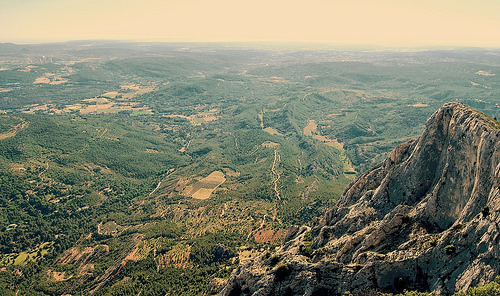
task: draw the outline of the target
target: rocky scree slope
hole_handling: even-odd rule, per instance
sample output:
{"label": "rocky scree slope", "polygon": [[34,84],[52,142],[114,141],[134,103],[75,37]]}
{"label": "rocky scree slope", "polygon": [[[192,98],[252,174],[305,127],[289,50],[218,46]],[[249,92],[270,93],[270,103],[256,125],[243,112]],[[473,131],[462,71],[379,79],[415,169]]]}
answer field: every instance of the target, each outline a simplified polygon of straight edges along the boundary
{"label": "rocky scree slope", "polygon": [[235,270],[220,295],[342,295],[348,293],[355,295],[366,295],[379,291],[395,293],[407,290],[431,291],[439,295],[446,295],[491,281],[500,273],[500,226],[500,123],[461,103],[447,103],[428,119],[422,136],[396,147],[385,161],[360,176],[346,188],[336,207],[314,222],[312,227],[291,227],[281,248],[272,254],[265,254]]}

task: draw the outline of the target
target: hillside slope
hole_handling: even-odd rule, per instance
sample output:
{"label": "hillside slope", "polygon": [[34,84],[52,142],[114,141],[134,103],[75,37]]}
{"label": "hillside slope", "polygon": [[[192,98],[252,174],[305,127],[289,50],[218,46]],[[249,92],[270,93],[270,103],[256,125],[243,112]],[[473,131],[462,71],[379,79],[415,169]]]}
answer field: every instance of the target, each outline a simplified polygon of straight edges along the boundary
{"label": "hillside slope", "polygon": [[350,292],[355,295],[365,295],[371,291],[400,292],[404,290],[426,290],[445,295],[493,280],[500,271],[499,223],[500,219],[500,131],[498,122],[460,103],[448,103],[431,116],[422,135],[397,147],[383,162],[360,176],[346,188],[337,206],[315,221],[312,227],[290,227],[284,245],[273,254],[265,254],[234,271],[221,295],[341,295]]}

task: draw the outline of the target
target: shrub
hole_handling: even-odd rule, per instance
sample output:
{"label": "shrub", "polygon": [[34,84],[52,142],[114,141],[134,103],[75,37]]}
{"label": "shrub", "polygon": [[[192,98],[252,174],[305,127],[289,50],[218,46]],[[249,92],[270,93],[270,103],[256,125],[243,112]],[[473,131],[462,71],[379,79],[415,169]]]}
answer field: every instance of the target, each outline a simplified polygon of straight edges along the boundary
{"label": "shrub", "polygon": [[481,211],[482,216],[483,218],[487,217],[490,213],[490,210],[488,206],[485,206]]}
{"label": "shrub", "polygon": [[300,245],[299,250],[300,254],[307,257],[311,258],[313,253],[313,250],[311,246],[311,242],[307,242],[303,244],[305,245]]}
{"label": "shrub", "polygon": [[454,294],[453,296],[493,296],[500,295],[500,276],[498,276],[494,281],[490,283],[483,286],[479,286],[468,289],[466,293],[462,291]]}
{"label": "shrub", "polygon": [[275,266],[280,260],[280,257],[276,255],[275,255],[271,257],[270,260],[270,264],[271,266]]}
{"label": "shrub", "polygon": [[446,253],[446,254],[450,255],[455,253],[456,249],[454,245],[447,245],[447,247],[446,245],[444,249]]}
{"label": "shrub", "polygon": [[286,264],[280,264],[276,269],[275,278],[280,281],[281,280],[283,280],[290,275],[291,271],[291,268]]}
{"label": "shrub", "polygon": [[309,231],[308,231],[304,234],[303,241],[306,242],[311,242],[312,240],[311,232]]}
{"label": "shrub", "polygon": [[460,223],[456,225],[455,224],[454,228],[456,231],[460,231],[464,229],[465,227],[466,226]]}

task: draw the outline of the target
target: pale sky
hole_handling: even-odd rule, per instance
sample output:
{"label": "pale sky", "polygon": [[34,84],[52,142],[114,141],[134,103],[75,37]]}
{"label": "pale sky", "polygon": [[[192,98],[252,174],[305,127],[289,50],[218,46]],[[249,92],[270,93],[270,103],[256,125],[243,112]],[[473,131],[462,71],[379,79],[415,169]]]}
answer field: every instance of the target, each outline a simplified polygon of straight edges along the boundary
{"label": "pale sky", "polygon": [[265,0],[53,0],[0,0],[0,42],[29,43],[96,39],[142,41],[252,42],[312,42],[345,45],[417,46],[461,46],[500,47],[500,0]]}

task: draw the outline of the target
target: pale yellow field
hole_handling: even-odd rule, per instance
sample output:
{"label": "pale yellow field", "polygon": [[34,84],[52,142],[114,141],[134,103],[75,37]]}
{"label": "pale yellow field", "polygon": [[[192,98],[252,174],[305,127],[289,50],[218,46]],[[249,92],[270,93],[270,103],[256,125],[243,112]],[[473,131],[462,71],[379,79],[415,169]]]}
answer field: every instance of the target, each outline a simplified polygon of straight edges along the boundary
{"label": "pale yellow field", "polygon": [[260,125],[261,129],[264,129],[263,117],[263,113],[259,113],[258,116],[259,122],[260,120]]}
{"label": "pale yellow field", "polygon": [[135,92],[135,95],[139,95],[147,93],[152,91],[155,89],[152,87],[148,88],[139,89],[139,90]]}
{"label": "pale yellow field", "polygon": [[23,72],[30,72],[32,68],[33,69],[38,67],[36,66],[29,65],[27,66],[23,69],[22,70],[18,70],[18,71]]}
{"label": "pale yellow field", "polygon": [[47,84],[56,85],[68,82],[68,80],[61,77],[61,76],[51,73],[45,73],[44,76],[36,78],[34,82],[34,84]]}
{"label": "pale yellow field", "polygon": [[161,152],[155,149],[153,149],[147,148],[145,151],[145,153],[159,153]]}
{"label": "pale yellow field", "polygon": [[141,87],[135,84],[123,84],[125,85],[121,85],[121,89],[128,90],[139,90],[140,88]]}
{"label": "pale yellow field", "polygon": [[94,102],[100,104],[111,102],[108,99],[101,97],[98,98],[96,97],[97,98],[85,99],[82,101],[89,102]]}
{"label": "pale yellow field", "polygon": [[281,110],[280,108],[274,109],[269,109],[265,108],[264,110],[263,108],[263,112],[277,112]]}
{"label": "pale yellow field", "polygon": [[84,106],[80,104],[75,104],[73,105],[67,105],[65,106],[65,110],[69,112],[72,111],[79,110]]}
{"label": "pale yellow field", "polygon": [[187,186],[184,190],[183,195],[187,196],[191,196],[192,198],[199,199],[208,199],[215,190],[226,181],[224,173],[220,171],[215,171],[211,173],[211,174],[192,185]]}
{"label": "pale yellow field", "polygon": [[43,77],[39,77],[35,79],[34,84],[42,84],[42,83],[46,84],[50,83],[50,79],[48,77],[42,76]]}
{"label": "pale yellow field", "polygon": [[258,250],[252,249],[246,249],[240,248],[240,250],[238,253],[238,257],[240,264],[243,264],[256,257],[261,254],[260,253]]}
{"label": "pale yellow field", "polygon": [[409,105],[407,106],[414,107],[425,107],[429,106],[428,104],[420,103],[415,103],[417,104]]}
{"label": "pale yellow field", "polygon": [[63,83],[67,83],[68,81],[68,80],[60,78],[59,79],[51,81],[49,84],[54,85],[62,84]]}
{"label": "pale yellow field", "polygon": [[171,114],[169,115],[164,115],[164,117],[171,118],[182,118],[190,120],[188,119],[190,118],[184,115],[172,114]]}
{"label": "pale yellow field", "polygon": [[476,73],[477,75],[486,76],[495,76],[496,74],[486,71],[480,70],[477,72]]}
{"label": "pale yellow field", "polygon": [[284,77],[273,76],[271,78],[270,76],[270,81],[277,83],[286,83],[290,81],[283,78]]}
{"label": "pale yellow field", "polygon": [[203,200],[204,199],[208,199],[211,195],[214,190],[215,189],[207,188],[200,188],[199,190],[192,194],[192,197],[195,199],[199,199]]}
{"label": "pale yellow field", "polygon": [[312,136],[314,131],[315,134],[317,130],[317,125],[315,121],[316,120],[310,120],[309,119],[308,124],[304,129],[303,131],[304,135],[308,136]]}
{"label": "pale yellow field", "polygon": [[66,272],[65,271],[61,272],[53,271],[49,269],[48,271],[47,269],[47,274],[51,280],[58,282],[67,280],[72,278],[73,277],[72,275],[68,276],[66,276]]}
{"label": "pale yellow field", "polygon": [[225,176],[223,172],[219,171],[214,171],[209,175],[198,182],[206,183],[204,184],[208,185],[212,185],[215,184],[218,186],[225,182]]}
{"label": "pale yellow field", "polygon": [[201,125],[202,123],[214,121],[218,119],[218,117],[214,114],[218,111],[215,109],[211,109],[211,110],[207,112],[203,112],[193,115],[188,116],[177,114],[164,115],[165,117],[174,118],[181,118],[189,120],[191,124],[196,125]]}
{"label": "pale yellow field", "polygon": [[260,145],[267,148],[275,148],[279,146],[279,143],[271,142],[267,141],[265,142],[264,142]]}
{"label": "pale yellow field", "polygon": [[111,110],[113,109],[114,105],[113,103],[104,103],[106,104],[101,104],[91,105],[85,106],[80,109],[80,113],[84,114],[91,113],[112,113]]}
{"label": "pale yellow field", "polygon": [[317,123],[313,120],[309,120],[307,125],[304,129],[304,135],[309,136],[310,136],[314,139],[324,142],[325,144],[329,146],[334,147],[340,150],[343,150],[344,145],[345,144],[337,141],[339,140],[335,139],[331,139],[319,134],[317,130]]}
{"label": "pale yellow field", "polygon": [[34,113],[34,112],[39,110],[46,111],[50,109],[49,105],[45,104],[42,105],[34,104],[33,105],[29,105],[24,107],[28,110],[24,110],[21,112],[26,113]]}
{"label": "pale yellow field", "polygon": [[[67,105],[64,110],[68,112],[79,110],[81,114],[96,113],[116,113],[122,111],[128,111],[149,113],[149,115],[152,111],[146,107],[135,107],[136,103],[116,103],[110,102],[108,103],[101,103],[103,104],[98,103],[94,105],[87,105],[81,104]],[[98,98],[94,100],[108,101],[107,99],[103,98]]]}
{"label": "pale yellow field", "polygon": [[[131,101],[129,100],[140,94],[144,94],[155,89],[152,87],[143,87],[136,85],[125,85],[119,90],[106,92],[99,96],[94,98],[84,99],[83,102],[71,105],[66,105],[64,109],[55,109],[53,105],[40,105],[26,106],[27,111],[23,111],[26,113],[32,113],[38,110],[43,110],[57,114],[78,111],[83,114],[94,113],[117,113],[121,111],[131,111],[135,114],[150,114],[153,112],[149,108],[144,106],[140,107],[135,107],[140,103]],[[44,76],[37,78],[34,83],[55,84],[60,84],[68,81],[53,73],[45,73]],[[209,118],[204,121],[213,120]]]}
{"label": "pale yellow field", "polygon": [[107,92],[101,95],[101,96],[111,98],[115,98],[119,95],[118,91],[110,91],[112,92]]}
{"label": "pale yellow field", "polygon": [[271,127],[265,127],[267,128],[262,129],[266,132],[272,135],[283,135],[280,132],[275,129]]}

